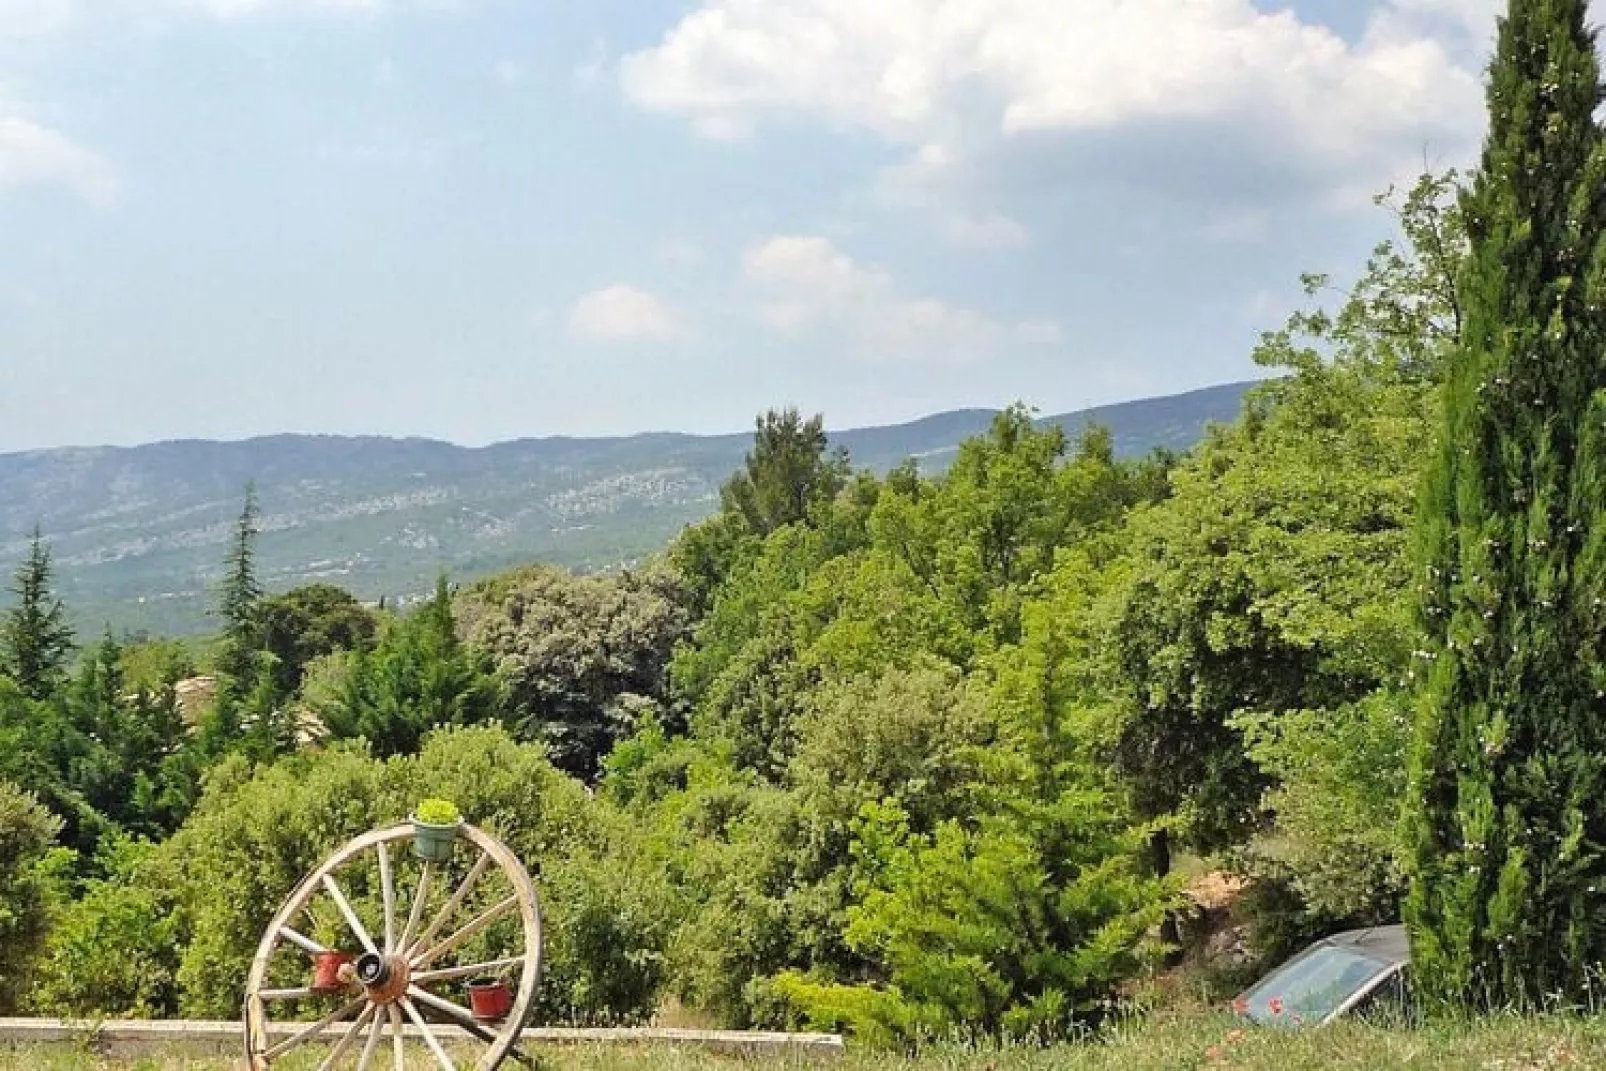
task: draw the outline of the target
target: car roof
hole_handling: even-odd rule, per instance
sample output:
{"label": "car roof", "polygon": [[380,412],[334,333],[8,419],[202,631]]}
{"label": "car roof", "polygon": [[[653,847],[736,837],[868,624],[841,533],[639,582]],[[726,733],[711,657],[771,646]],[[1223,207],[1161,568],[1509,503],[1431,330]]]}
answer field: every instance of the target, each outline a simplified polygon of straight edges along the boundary
{"label": "car roof", "polygon": [[1348,949],[1391,964],[1408,964],[1410,959],[1409,937],[1404,925],[1388,925],[1348,931],[1330,936],[1315,944]]}

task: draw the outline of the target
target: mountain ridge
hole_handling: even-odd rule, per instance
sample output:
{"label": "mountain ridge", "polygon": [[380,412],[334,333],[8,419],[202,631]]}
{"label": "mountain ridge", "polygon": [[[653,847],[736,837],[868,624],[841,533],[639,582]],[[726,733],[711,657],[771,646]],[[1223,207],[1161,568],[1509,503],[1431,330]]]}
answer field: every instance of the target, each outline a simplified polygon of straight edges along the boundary
{"label": "mountain ridge", "polygon": [[[320,579],[343,584],[365,599],[425,592],[441,569],[464,579],[536,559],[588,570],[628,564],[663,546],[679,529],[717,509],[719,484],[739,466],[752,441],[751,431],[700,435],[667,430],[617,436],[538,436],[468,447],[431,437],[278,433],[233,440],[175,439],[132,446],[70,446],[0,453],[0,569],[12,570],[37,522],[55,554],[60,590],[80,627],[183,633],[201,630],[229,532],[248,482],[256,483],[263,510],[259,557],[263,579],[272,590]],[[1192,446],[1210,422],[1234,419],[1249,381],[1040,417],[1073,433],[1092,421],[1107,425],[1123,455]],[[928,471],[941,471],[961,440],[986,429],[997,410],[970,408],[936,413],[902,423],[832,430],[831,442],[847,448],[855,466],[882,471],[912,456]]]}

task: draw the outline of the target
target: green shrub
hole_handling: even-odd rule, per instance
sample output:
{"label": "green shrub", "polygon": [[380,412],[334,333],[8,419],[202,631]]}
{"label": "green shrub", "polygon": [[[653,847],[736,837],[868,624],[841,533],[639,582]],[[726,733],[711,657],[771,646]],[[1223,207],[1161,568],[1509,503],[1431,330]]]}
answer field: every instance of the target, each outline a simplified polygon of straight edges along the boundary
{"label": "green shrub", "polygon": [[1153,960],[1159,948],[1149,936],[1173,902],[1166,883],[1142,875],[1137,863],[1141,839],[1113,818],[1107,797],[1082,789],[1043,805],[1022,805],[1012,819],[984,818],[971,827],[946,822],[930,837],[909,834],[906,816],[895,806],[868,806],[861,816],[855,847],[867,876],[861,901],[847,910],[846,941],[874,964],[881,985],[817,985],[793,975],[779,978],[776,991],[798,1006],[811,1026],[845,1029],[867,1040],[913,1041],[967,1032],[1022,1038],[1064,1038],[1099,1023],[1119,983]]}
{"label": "green shrub", "polygon": [[46,868],[52,846],[63,824],[41,805],[36,798],[8,782],[0,780],[0,1015],[14,1012],[27,989],[32,970],[46,934],[49,891]]}
{"label": "green shrub", "polygon": [[157,850],[153,845],[128,842],[110,865],[110,876],[85,883],[78,898],[65,907],[54,922],[31,1002],[36,1012],[69,1016],[124,1015],[144,1018],[176,1014],[178,1003],[179,936],[184,931],[184,917],[162,883],[150,881],[144,873]]}

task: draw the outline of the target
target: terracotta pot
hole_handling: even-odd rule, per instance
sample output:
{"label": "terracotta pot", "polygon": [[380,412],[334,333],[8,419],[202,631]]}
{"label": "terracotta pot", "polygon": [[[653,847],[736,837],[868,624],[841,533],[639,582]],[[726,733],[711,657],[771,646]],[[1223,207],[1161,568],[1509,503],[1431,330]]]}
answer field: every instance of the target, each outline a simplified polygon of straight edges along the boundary
{"label": "terracotta pot", "polygon": [[346,988],[346,984],[338,976],[341,967],[352,962],[356,958],[352,953],[328,951],[314,954],[314,978],[310,988],[316,993],[326,993],[337,992]]}
{"label": "terracotta pot", "polygon": [[413,826],[413,849],[416,856],[423,860],[435,862],[445,862],[451,859],[461,822],[446,825],[425,823],[414,817],[410,819]]}
{"label": "terracotta pot", "polygon": [[467,986],[471,1010],[474,1017],[481,1020],[499,1020],[505,1017],[511,1009],[513,1001],[511,986],[505,982],[486,982],[482,983],[472,983]]}

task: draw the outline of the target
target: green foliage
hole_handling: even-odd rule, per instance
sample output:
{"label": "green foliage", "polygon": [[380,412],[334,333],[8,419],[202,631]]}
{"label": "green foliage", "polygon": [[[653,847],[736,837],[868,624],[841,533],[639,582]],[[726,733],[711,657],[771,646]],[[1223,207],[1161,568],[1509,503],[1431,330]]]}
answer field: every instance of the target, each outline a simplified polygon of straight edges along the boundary
{"label": "green foliage", "polygon": [[49,549],[36,526],[29,547],[28,556],[18,568],[10,591],[16,602],[0,620],[0,673],[9,676],[29,699],[38,700],[47,699],[63,678],[73,646],[73,633],[66,621],[64,607],[52,590],[53,568]]}
{"label": "green foliage", "polygon": [[181,640],[144,637],[136,639],[124,639],[121,647],[122,657],[121,671],[129,688],[155,693],[170,687],[179,681],[197,675],[197,663],[195,653],[190,645]]}
{"label": "green foliage", "polygon": [[848,910],[847,941],[887,967],[887,986],[855,1007],[841,986],[814,994],[794,982],[782,990],[819,1024],[822,1014],[864,1016],[840,1022],[873,1038],[915,1038],[973,1030],[1022,1037],[1062,1037],[1101,1018],[1111,986],[1149,962],[1159,950],[1147,936],[1169,907],[1163,884],[1142,874],[1138,854],[1141,840],[1121,825],[1107,796],[1093,791],[1066,793],[1054,801],[983,821],[974,829],[950,820],[928,837],[910,836],[905,816],[895,807],[867,807],[854,847],[865,869],[863,901]]}
{"label": "green foliage", "polygon": [[644,1022],[655,1011],[668,979],[669,950],[686,909],[683,900],[670,883],[660,854],[629,818],[604,806],[593,806],[587,815],[588,833],[565,848],[561,860],[543,861],[539,881],[548,931],[539,1013],[544,1021],[593,1025],[632,1025]]}
{"label": "green foliage", "polygon": [[455,825],[462,821],[462,815],[456,804],[450,801],[436,798],[426,798],[419,803],[412,813],[418,822],[433,825]]}
{"label": "green foliage", "polygon": [[[1283,328],[1266,334],[1253,355],[1257,364],[1301,374],[1319,371],[1331,361],[1377,383],[1442,382],[1449,355],[1460,336],[1465,300],[1459,289],[1467,254],[1466,222],[1459,196],[1462,176],[1454,170],[1423,173],[1405,193],[1392,188],[1373,199],[1396,219],[1399,235],[1377,244],[1352,288],[1339,292],[1344,299],[1336,313],[1318,305],[1294,313]],[[1308,273],[1302,280],[1308,298],[1333,288],[1329,275]]]}
{"label": "green foliage", "polygon": [[332,737],[339,739],[365,739],[378,756],[416,753],[424,736],[435,727],[492,723],[502,719],[502,692],[489,671],[485,655],[459,640],[450,591],[442,577],[432,600],[400,619],[387,622],[372,650],[362,647],[339,657],[319,671],[316,688],[308,687],[307,702]]}
{"label": "green foliage", "polygon": [[0,1014],[14,1014],[30,983],[33,970],[46,933],[48,886],[44,864],[62,825],[35,798],[0,779]]}
{"label": "green foliage", "polygon": [[119,828],[156,836],[175,829],[193,798],[193,784],[199,760],[197,748],[187,739],[171,688],[154,694],[141,689],[129,694],[122,676],[120,647],[108,637],[80,663],[73,675],[44,700],[29,700],[8,678],[0,677],[0,775],[36,794],[64,823],[62,842],[90,857],[101,838]]}
{"label": "green foliage", "polygon": [[680,579],[687,606],[698,621],[706,616],[721,585],[734,569],[740,556],[759,542],[748,530],[746,523],[739,515],[719,513],[697,524],[689,526],[670,544],[666,557],[671,568]]}
{"label": "green foliage", "polygon": [[377,629],[375,617],[351,593],[328,584],[315,583],[297,587],[283,594],[262,598],[256,612],[260,626],[262,647],[275,658],[272,669],[275,694],[280,697],[292,696],[300,687],[306,668],[314,659],[338,651],[349,651],[371,644]]}
{"label": "green foliage", "polygon": [[1421,986],[1431,998],[1454,1003],[1536,1005],[1549,994],[1582,999],[1606,955],[1606,927],[1599,910],[1599,890],[1606,881],[1606,705],[1606,666],[1599,641],[1606,628],[1606,400],[1601,307],[1606,298],[1606,147],[1594,115],[1603,97],[1595,39],[1584,0],[1513,0],[1500,27],[1488,88],[1490,123],[1479,174],[1462,204],[1472,248],[1461,288],[1465,307],[1458,347],[1451,365],[1439,448],[1424,491],[1418,524],[1423,686],[1410,767],[1407,910]]}
{"label": "green foliage", "polygon": [[1133,520],[1131,566],[1111,602],[1113,647],[1123,713],[1115,752],[1146,815],[1182,814],[1188,841],[1206,848],[1242,841],[1254,830],[1267,778],[1247,754],[1234,718],[1241,713],[1332,709],[1357,702],[1403,673],[1410,645],[1403,555],[1417,460],[1425,445],[1424,392],[1416,388],[1386,391],[1340,369],[1303,372],[1265,416],[1218,432],[1173,475],[1174,496]]}
{"label": "green foliage", "polygon": [[828,455],[822,415],[803,420],[795,407],[781,411],[771,410],[757,418],[754,443],[743,468],[724,485],[721,494],[725,513],[740,517],[751,531],[763,537],[780,528],[805,521],[816,507],[833,499],[845,481],[848,468],[845,452]]}
{"label": "green foliage", "polygon": [[[736,547],[691,643],[679,650],[671,670],[678,698],[692,706],[693,743],[677,746],[656,729],[626,744],[610,766],[608,791],[643,812],[665,840],[668,865],[692,905],[673,948],[673,982],[681,998],[736,1022],[771,1021],[806,1002],[801,985],[821,1000],[880,1010],[860,1016],[855,1029],[905,1035],[957,1026],[956,991],[937,994],[938,959],[971,955],[922,933],[925,891],[909,876],[877,878],[886,868],[865,845],[864,809],[890,808],[903,817],[904,851],[935,867],[954,854],[983,860],[1049,851],[1083,791],[1112,804],[1087,763],[1075,684],[1089,679],[1088,600],[1073,595],[1114,554],[1117,528],[1132,505],[1165,494],[1162,462],[1117,462],[1107,433],[1090,429],[1069,456],[1059,429],[1040,430],[1019,406],[997,417],[988,435],[966,442],[944,478],[925,481],[911,465],[880,482],[862,476],[807,519]],[[964,998],[989,1008],[978,1029],[1061,1029],[1093,1017],[1092,1004],[1143,957],[1129,946],[1070,988],[1048,945],[1077,957],[1085,918],[1065,917],[1054,928],[1021,939],[1042,942],[1036,964],[1000,988],[979,980]],[[1102,862],[1131,871],[1128,901],[1072,862],[1036,877],[1043,904],[1071,905],[1080,893],[1104,896],[1112,913],[1159,919],[1165,901],[1159,885],[1137,874],[1134,836],[1118,805],[1105,807],[1109,836],[1077,832]],[[1000,902],[981,894],[959,906],[956,926],[985,928]],[[1080,573],[1067,567],[1055,606],[1041,605],[1061,553],[1077,547]],[[853,930],[872,892],[881,907]]]}
{"label": "green foliage", "polygon": [[169,890],[162,883],[145,880],[143,872],[148,869],[157,848],[147,843],[123,842],[101,861],[108,876],[86,881],[74,899],[55,917],[31,1001],[36,1012],[66,1016],[124,1015],[150,1018],[171,1013],[178,1003],[176,980],[181,923]]}
{"label": "green foliage", "polygon": [[618,739],[632,734],[644,718],[667,720],[667,667],[676,645],[686,635],[689,623],[674,576],[659,569],[582,577],[556,568],[533,566],[474,584],[459,596],[456,606],[463,641],[490,659],[505,690],[507,721],[522,738],[546,742],[555,765],[588,781],[596,777],[600,761]]}
{"label": "green foliage", "polygon": [[170,686],[154,692],[143,689],[130,692],[123,672],[123,650],[108,634],[91,654],[81,662],[71,684],[52,699],[54,714],[79,734],[77,761],[69,762],[70,782],[93,808],[123,830],[147,837],[171,833],[193,802],[197,758]]}
{"label": "green foliage", "polygon": [[823,686],[813,692],[799,724],[796,754],[789,766],[789,782],[824,835],[834,835],[835,842],[820,847],[827,856],[847,853],[849,828],[865,805],[895,801],[916,831],[929,832],[945,821],[971,816],[981,803],[979,783],[987,760],[982,751],[995,741],[997,731],[975,689],[967,689],[957,671],[937,664],[909,670],[892,669],[879,676],[865,675]]}
{"label": "green foliage", "polygon": [[254,483],[247,486],[242,510],[237,520],[225,560],[225,574],[219,594],[217,613],[223,624],[218,671],[239,690],[248,689],[256,676],[256,653],[261,647],[260,606],[264,592],[256,573],[255,560],[260,512]]}
{"label": "green foliage", "polygon": [[[1445,353],[1457,327],[1461,300],[1453,287],[1466,247],[1453,176],[1424,176],[1403,199],[1380,198],[1399,218],[1404,241],[1382,243],[1335,315],[1319,308],[1298,313],[1256,349],[1257,362],[1294,372],[1251,393],[1241,421],[1216,430],[1172,475],[1173,496],[1135,516],[1129,530],[1130,557],[1107,601],[1114,740],[1110,742],[1142,814],[1173,816],[1172,826],[1192,845],[1210,849],[1257,840],[1243,860],[1252,870],[1281,881],[1294,865],[1297,884],[1317,910],[1353,919],[1391,914],[1400,891],[1392,815],[1400,797],[1405,736],[1396,701],[1414,643],[1406,548],[1424,458],[1428,457]],[[1327,281],[1313,275],[1306,286],[1314,295]]]}
{"label": "green foliage", "polygon": [[1397,690],[1381,690],[1356,702],[1329,708],[1243,714],[1234,723],[1244,734],[1247,754],[1276,784],[1263,801],[1276,818],[1274,828],[1251,844],[1243,862],[1256,875],[1288,882],[1312,911],[1331,920],[1372,923],[1395,922],[1404,890],[1397,831],[1400,803],[1404,797],[1406,754],[1409,732],[1409,700]]}

